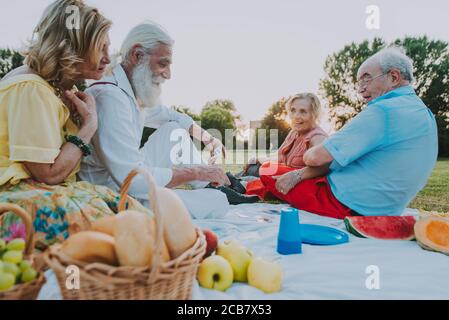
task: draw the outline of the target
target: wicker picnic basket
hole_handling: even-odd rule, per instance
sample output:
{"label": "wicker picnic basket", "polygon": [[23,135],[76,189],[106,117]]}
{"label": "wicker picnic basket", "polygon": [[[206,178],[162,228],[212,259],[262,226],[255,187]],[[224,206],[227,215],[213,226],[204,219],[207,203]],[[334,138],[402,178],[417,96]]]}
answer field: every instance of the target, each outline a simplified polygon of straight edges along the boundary
{"label": "wicker picnic basket", "polygon": [[18,205],[7,203],[0,203],[0,216],[7,212],[13,212],[20,217],[26,228],[26,246],[24,254],[24,259],[32,262],[33,266],[39,273],[39,275],[37,279],[31,282],[22,284],[17,284],[10,290],[4,292],[0,292],[0,300],[35,300],[37,297],[45,281],[45,275],[42,263],[42,261],[38,255],[33,253],[34,247],[34,229],[32,223],[32,219],[30,215]]}
{"label": "wicker picnic basket", "polygon": [[[119,211],[124,211],[128,192],[132,179],[139,173],[143,175],[149,186],[149,197],[156,223],[155,244],[155,252],[152,267],[139,268],[133,267],[118,267],[97,263],[86,263],[73,260],[59,252],[60,245],[52,246],[46,253],[44,257],[46,262],[56,275],[64,299],[71,300],[190,300],[192,296],[192,288],[199,264],[205,253],[206,247],[205,237],[201,230],[197,229],[198,238],[193,246],[176,259],[166,262],[162,262],[163,227],[161,214],[156,193],[156,185],[151,175],[143,169],[136,169],[131,172],[123,184],[119,206]],[[67,276],[66,268],[70,266],[77,266],[79,270],[79,289],[71,290],[66,287]]]}

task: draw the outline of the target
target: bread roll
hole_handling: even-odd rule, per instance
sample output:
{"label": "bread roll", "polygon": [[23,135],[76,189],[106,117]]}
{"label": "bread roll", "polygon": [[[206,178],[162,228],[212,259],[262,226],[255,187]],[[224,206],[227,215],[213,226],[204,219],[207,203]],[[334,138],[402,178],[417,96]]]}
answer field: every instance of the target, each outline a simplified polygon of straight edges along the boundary
{"label": "bread roll", "polygon": [[67,240],[62,243],[61,252],[73,259],[89,263],[104,263],[109,265],[118,266],[118,261],[115,246],[115,242],[114,238],[107,234],[93,231],[83,231],[70,236]]}
{"label": "bread roll", "polygon": [[135,211],[126,211],[119,213],[116,217],[116,221],[114,225],[114,236],[116,243],[116,250],[120,265],[125,266],[143,267],[147,266],[151,266],[154,252],[154,224],[152,220],[149,216],[143,213]]}
{"label": "bread roll", "polygon": [[197,234],[190,215],[184,204],[174,191],[164,188],[158,188],[157,194],[160,207],[164,222],[164,238],[169,250],[170,257],[174,259],[178,257],[193,246],[197,239]]}
{"label": "bread roll", "polygon": [[114,228],[116,220],[116,216],[112,216],[107,216],[98,220],[93,222],[92,225],[92,231],[102,232],[111,236],[114,236]]}
{"label": "bread roll", "polygon": [[[156,233],[154,219],[149,217],[147,214],[135,211],[127,211],[119,213],[116,217],[116,220],[114,224],[114,236],[116,243],[116,251],[120,265],[125,266],[143,267],[152,266],[155,249],[155,231]],[[162,258],[163,262],[169,261],[170,257],[167,248],[163,239],[162,240]]]}

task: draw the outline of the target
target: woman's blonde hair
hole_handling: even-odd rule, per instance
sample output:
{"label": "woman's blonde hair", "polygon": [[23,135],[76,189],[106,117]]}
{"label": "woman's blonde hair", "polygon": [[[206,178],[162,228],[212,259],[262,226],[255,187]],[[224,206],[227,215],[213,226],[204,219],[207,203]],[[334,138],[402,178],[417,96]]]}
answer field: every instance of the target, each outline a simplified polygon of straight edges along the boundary
{"label": "woman's blonde hair", "polygon": [[293,103],[297,100],[305,100],[309,101],[311,107],[312,115],[314,119],[315,122],[318,123],[320,119],[322,110],[321,107],[321,103],[319,99],[315,94],[311,93],[301,93],[293,96],[287,101],[286,106],[287,111],[290,111],[290,109]]}
{"label": "woman's blonde hair", "polygon": [[112,22],[101,15],[97,9],[86,5],[83,0],[57,0],[45,9],[42,17],[34,31],[33,36],[28,48],[24,53],[26,57],[25,63],[47,81],[52,82],[60,83],[64,81],[71,81],[75,80],[78,74],[74,65],[87,61],[97,63],[102,50],[102,45],[112,24]]}

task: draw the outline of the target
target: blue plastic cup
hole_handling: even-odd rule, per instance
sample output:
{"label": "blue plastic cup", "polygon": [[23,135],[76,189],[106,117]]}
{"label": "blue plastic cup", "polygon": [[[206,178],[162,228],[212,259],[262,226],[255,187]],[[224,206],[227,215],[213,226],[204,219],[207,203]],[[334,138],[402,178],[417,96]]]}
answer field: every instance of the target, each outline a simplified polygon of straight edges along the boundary
{"label": "blue plastic cup", "polygon": [[279,228],[278,239],[278,243],[277,250],[280,255],[302,254],[302,243],[300,226],[299,219],[299,210],[292,208],[288,208],[281,211],[281,219]]}

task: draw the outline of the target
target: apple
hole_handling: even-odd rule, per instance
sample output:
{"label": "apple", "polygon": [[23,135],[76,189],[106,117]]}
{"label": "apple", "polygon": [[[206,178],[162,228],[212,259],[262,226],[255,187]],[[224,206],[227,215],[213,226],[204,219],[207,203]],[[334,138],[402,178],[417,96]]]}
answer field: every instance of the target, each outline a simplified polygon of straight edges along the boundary
{"label": "apple", "polygon": [[248,267],[253,257],[252,252],[246,248],[239,242],[235,240],[228,240],[220,244],[217,248],[216,254],[228,260],[232,267],[234,275],[234,281],[241,282],[247,282],[247,273]]}
{"label": "apple", "polygon": [[23,272],[27,269],[32,268],[32,263],[30,261],[24,260],[21,263],[20,261],[19,267],[21,271],[22,272]]}
{"label": "apple", "polygon": [[6,291],[9,290],[14,287],[16,279],[14,275],[10,274],[11,273],[0,272],[0,292]]}
{"label": "apple", "polygon": [[21,280],[23,283],[27,283],[33,281],[37,278],[38,274],[37,271],[32,268],[29,268],[25,270],[21,276]]}
{"label": "apple", "polygon": [[225,291],[231,287],[233,282],[233,272],[232,268],[230,264],[227,260],[220,256],[216,255],[209,257],[202,261],[199,267],[197,277],[200,285],[205,288],[209,289],[213,289],[221,291]]}
{"label": "apple", "polygon": [[273,262],[266,261],[259,258],[253,259],[248,268],[248,282],[250,285],[263,291],[266,293],[273,293],[281,291],[283,273],[281,265],[277,263]]}
{"label": "apple", "polygon": [[212,255],[216,249],[218,244],[218,236],[212,231],[208,229],[204,229],[203,232],[205,236],[207,244],[206,253],[204,257],[205,258],[206,258]]}
{"label": "apple", "polygon": [[2,260],[5,262],[9,262],[15,264],[19,264],[23,259],[23,253],[20,251],[12,250],[14,251],[7,251],[7,252],[3,254]]}
{"label": "apple", "polygon": [[4,262],[3,265],[3,271],[4,273],[8,273],[14,275],[14,277],[17,277],[20,273],[21,272],[18,266],[15,264],[8,262]]}
{"label": "apple", "polygon": [[26,246],[25,240],[20,238],[16,238],[18,239],[11,240],[6,246],[6,249],[9,251],[14,251],[12,250],[20,251],[24,251]]}

